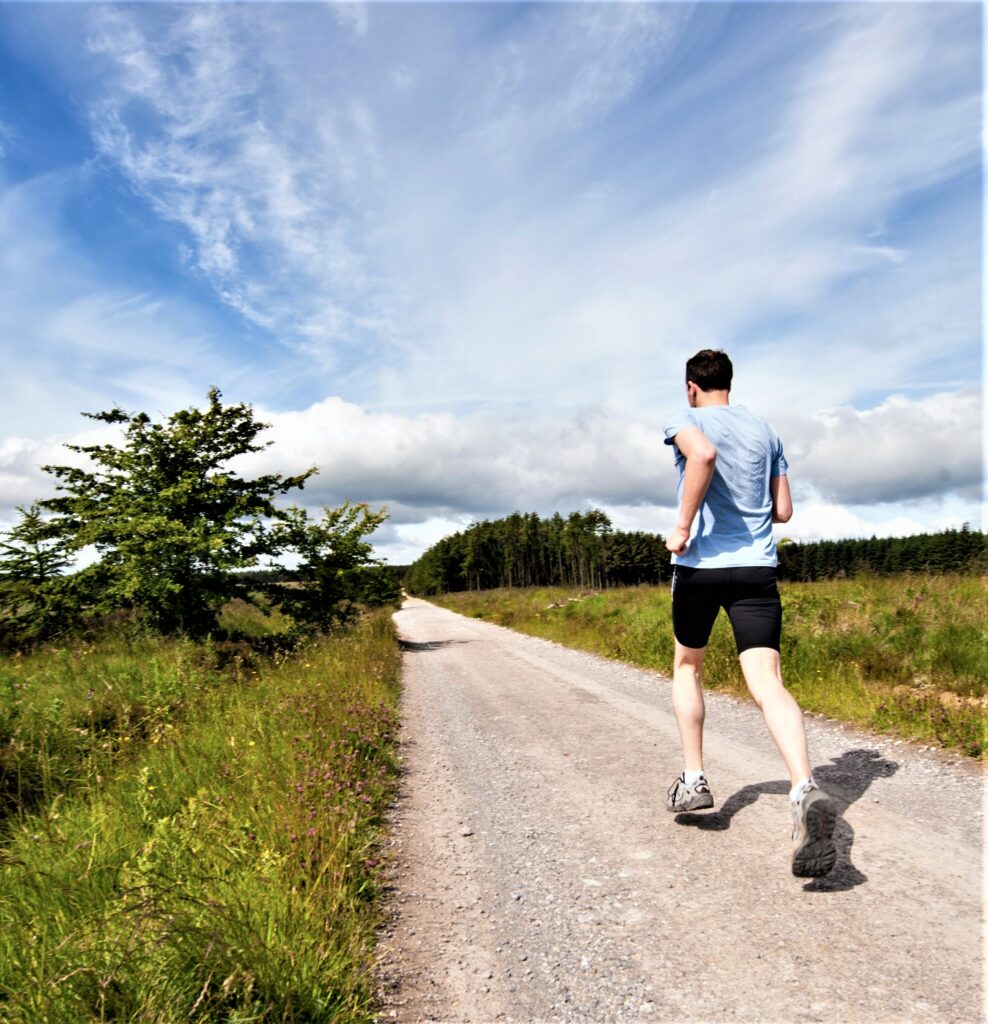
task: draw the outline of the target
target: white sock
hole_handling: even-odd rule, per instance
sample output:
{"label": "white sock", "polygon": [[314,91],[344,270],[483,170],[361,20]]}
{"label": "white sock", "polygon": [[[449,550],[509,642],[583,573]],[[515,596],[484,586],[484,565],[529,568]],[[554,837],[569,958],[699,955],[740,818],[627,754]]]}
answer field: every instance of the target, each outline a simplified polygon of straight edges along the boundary
{"label": "white sock", "polygon": [[702,778],[705,778],[705,774],[703,770],[696,771],[684,770],[684,781],[687,786],[691,786],[693,785]]}
{"label": "white sock", "polygon": [[816,788],[816,784],[811,774],[809,777],[797,783],[791,788],[789,796],[791,802],[797,802],[802,795],[804,791],[810,788]]}

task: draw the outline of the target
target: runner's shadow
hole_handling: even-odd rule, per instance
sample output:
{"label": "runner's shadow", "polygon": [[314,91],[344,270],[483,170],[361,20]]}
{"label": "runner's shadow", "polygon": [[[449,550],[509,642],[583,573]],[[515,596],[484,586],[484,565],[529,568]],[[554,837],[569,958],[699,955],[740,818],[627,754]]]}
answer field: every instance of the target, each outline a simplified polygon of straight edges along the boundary
{"label": "runner's shadow", "polygon": [[[898,763],[884,758],[877,749],[855,749],[847,751],[827,764],[814,769],[814,775],[821,788],[834,798],[838,808],[838,816],[834,834],[837,856],[835,867],[829,875],[809,881],[803,891],[823,892],[846,891],[867,881],[867,877],[852,864],[851,855],[855,835],[852,827],[844,818],[845,810],[863,795],[875,779],[889,777],[899,768]],[[675,823],[711,831],[727,830],[734,815],[755,802],[761,794],[786,795],[789,791],[789,783],[783,779],[745,786],[730,796],[718,810],[710,813],[681,813],[676,816]]]}
{"label": "runner's shadow", "polygon": [[900,767],[898,762],[884,758],[878,749],[856,749],[847,751],[827,764],[814,769],[814,776],[822,789],[828,792],[837,802],[839,815],[834,835],[839,857],[834,869],[828,876],[812,880],[803,886],[804,891],[815,892],[847,891],[866,881],[867,877],[851,863],[850,855],[854,840],[854,830],[843,816],[848,807],[862,797],[875,779],[891,777]]}
{"label": "runner's shadow", "polygon": [[471,643],[475,641],[471,640],[453,640],[433,641],[417,642],[405,640],[399,638],[399,646],[401,650],[412,652],[422,652],[438,650],[453,645]]}
{"label": "runner's shadow", "polygon": [[727,799],[718,810],[706,813],[685,812],[677,814],[674,820],[678,824],[691,826],[706,831],[720,831],[727,830],[735,814],[754,803],[761,794],[774,795],[788,794],[790,788],[789,783],[784,780],[778,780],[748,785],[739,790]]}

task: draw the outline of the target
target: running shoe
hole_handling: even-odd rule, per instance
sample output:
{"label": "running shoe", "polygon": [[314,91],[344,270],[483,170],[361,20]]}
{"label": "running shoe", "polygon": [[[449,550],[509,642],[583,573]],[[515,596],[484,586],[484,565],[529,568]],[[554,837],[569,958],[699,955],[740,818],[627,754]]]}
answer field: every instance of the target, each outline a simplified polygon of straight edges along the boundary
{"label": "running shoe", "polygon": [[667,809],[673,812],[682,812],[709,808],[713,807],[714,802],[709,786],[705,777],[701,776],[696,782],[688,786],[685,781],[685,774],[681,774],[673,783],[668,790]]}
{"label": "running shoe", "polygon": [[791,805],[793,826],[792,836],[794,843],[792,859],[792,872],[794,876],[811,878],[825,876],[833,869],[836,859],[836,849],[833,839],[837,810],[834,800],[818,788],[815,783],[811,783]]}

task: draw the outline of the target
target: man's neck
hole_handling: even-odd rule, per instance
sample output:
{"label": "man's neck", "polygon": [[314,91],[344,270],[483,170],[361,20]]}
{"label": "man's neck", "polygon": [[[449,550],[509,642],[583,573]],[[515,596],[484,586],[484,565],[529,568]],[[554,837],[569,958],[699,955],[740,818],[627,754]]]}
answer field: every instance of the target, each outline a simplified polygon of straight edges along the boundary
{"label": "man's neck", "polygon": [[725,406],[729,404],[729,390],[717,390],[703,391],[698,389],[695,393],[695,402],[694,407],[698,408],[714,406]]}

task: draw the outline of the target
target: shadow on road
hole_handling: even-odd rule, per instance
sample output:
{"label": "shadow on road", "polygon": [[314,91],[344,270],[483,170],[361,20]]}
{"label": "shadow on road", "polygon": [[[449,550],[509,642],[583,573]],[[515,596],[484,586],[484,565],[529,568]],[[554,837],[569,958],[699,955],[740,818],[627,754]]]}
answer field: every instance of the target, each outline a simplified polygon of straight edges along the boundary
{"label": "shadow on road", "polygon": [[[852,864],[851,855],[854,839],[854,830],[843,816],[847,808],[861,797],[875,779],[889,777],[899,768],[898,763],[884,758],[877,749],[854,749],[845,752],[827,764],[814,768],[813,774],[820,786],[832,796],[838,805],[838,816],[834,837],[837,853],[837,860],[833,871],[824,878],[814,879],[804,886],[804,891],[819,892],[846,891],[867,881],[867,877]],[[676,816],[676,823],[707,831],[722,831],[728,829],[734,815],[755,802],[760,795],[787,795],[790,787],[787,780],[775,780],[746,786],[731,795],[718,810],[710,813],[683,813]]]}
{"label": "shadow on road", "polygon": [[474,640],[450,640],[418,642],[405,640],[399,638],[399,646],[401,650],[412,652],[422,652],[438,650],[452,645],[472,643]]}

